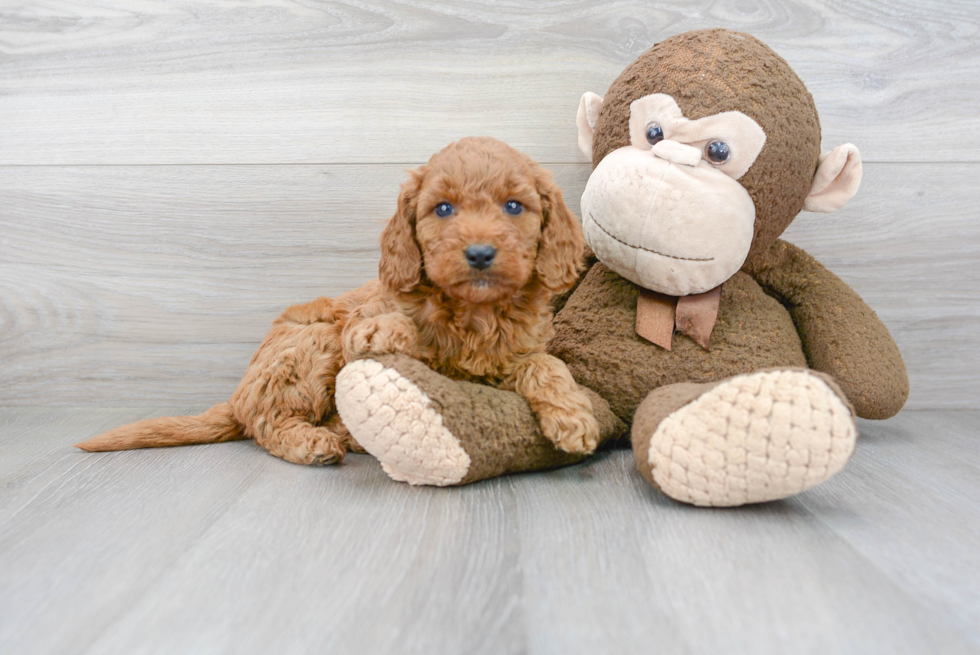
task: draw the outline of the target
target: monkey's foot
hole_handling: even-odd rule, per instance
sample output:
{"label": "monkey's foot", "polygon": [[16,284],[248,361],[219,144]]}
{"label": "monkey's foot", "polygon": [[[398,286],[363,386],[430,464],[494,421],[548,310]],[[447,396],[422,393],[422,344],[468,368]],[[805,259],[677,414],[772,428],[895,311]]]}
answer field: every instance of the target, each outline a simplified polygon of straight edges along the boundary
{"label": "monkey's foot", "polygon": [[780,369],[737,376],[714,385],[673,385],[652,392],[637,411],[633,429],[634,452],[643,475],[664,493],[678,501],[705,506],[733,506],[787,498],[823,482],[843,468],[853,452],[858,434],[852,410],[831,378],[805,369]]}
{"label": "monkey's foot", "polygon": [[[436,373],[420,362],[403,355],[372,356],[349,363],[338,375],[336,382],[336,402],[339,413],[354,439],[381,462],[383,469],[392,479],[416,485],[446,486],[464,484],[509,473],[550,468],[579,462],[586,457],[560,451],[542,434],[537,421],[526,400],[517,394],[473,383],[454,381]],[[626,429],[610,412],[607,405],[595,396],[593,402],[600,405],[599,419],[606,439],[618,436]]]}
{"label": "monkey's foot", "polygon": [[470,469],[471,459],[455,436],[443,425],[442,416],[426,393],[396,370],[372,359],[361,359],[347,365],[339,374],[336,381],[336,400],[339,412],[352,435],[362,447],[380,461],[383,469],[392,479],[416,485],[450,486],[461,483]]}

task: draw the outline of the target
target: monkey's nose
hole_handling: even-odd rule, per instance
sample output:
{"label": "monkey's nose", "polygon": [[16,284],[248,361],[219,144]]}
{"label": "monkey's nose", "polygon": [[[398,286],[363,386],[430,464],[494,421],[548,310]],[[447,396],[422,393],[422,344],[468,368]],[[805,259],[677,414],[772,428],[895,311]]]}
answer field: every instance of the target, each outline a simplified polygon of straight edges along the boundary
{"label": "monkey's nose", "polygon": [[481,244],[477,244],[468,246],[465,251],[465,256],[467,261],[471,267],[477,270],[484,270],[491,266],[496,254],[496,248],[491,245]]}
{"label": "monkey's nose", "polygon": [[657,143],[653,146],[651,151],[653,155],[673,163],[690,166],[697,166],[702,159],[701,150],[695,147],[683,144],[679,142],[666,139]]}

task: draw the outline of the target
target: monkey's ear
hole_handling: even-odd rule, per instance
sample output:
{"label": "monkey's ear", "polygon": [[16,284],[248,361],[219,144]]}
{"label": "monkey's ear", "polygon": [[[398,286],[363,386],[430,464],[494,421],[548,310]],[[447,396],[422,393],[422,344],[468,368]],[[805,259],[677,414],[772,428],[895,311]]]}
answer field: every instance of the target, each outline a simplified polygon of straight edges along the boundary
{"label": "monkey's ear", "polygon": [[379,264],[379,277],[383,285],[390,290],[406,293],[411,291],[420,281],[422,264],[421,254],[415,235],[415,226],[417,218],[417,202],[425,171],[424,166],[415,171],[410,171],[410,178],[402,185],[396,211],[384,229],[380,237],[381,257]]}
{"label": "monkey's ear", "polygon": [[812,184],[810,192],[804,203],[804,209],[814,212],[834,212],[848,203],[858,190],[862,176],[862,163],[858,148],[852,144],[844,144],[831,151],[822,154]]}
{"label": "monkey's ear", "polygon": [[578,144],[582,153],[591,160],[592,156],[592,146],[594,129],[598,118],[599,111],[603,103],[603,98],[591,92],[587,92],[582,95],[577,113],[576,121],[578,129]]}

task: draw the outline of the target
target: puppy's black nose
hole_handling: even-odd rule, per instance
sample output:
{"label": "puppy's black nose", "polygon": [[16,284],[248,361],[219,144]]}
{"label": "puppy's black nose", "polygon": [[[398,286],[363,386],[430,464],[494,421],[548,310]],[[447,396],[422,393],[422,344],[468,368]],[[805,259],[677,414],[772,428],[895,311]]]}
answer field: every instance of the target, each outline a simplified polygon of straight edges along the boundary
{"label": "puppy's black nose", "polygon": [[480,244],[468,246],[465,251],[465,257],[471,267],[478,270],[483,270],[491,266],[496,254],[496,248],[490,245]]}

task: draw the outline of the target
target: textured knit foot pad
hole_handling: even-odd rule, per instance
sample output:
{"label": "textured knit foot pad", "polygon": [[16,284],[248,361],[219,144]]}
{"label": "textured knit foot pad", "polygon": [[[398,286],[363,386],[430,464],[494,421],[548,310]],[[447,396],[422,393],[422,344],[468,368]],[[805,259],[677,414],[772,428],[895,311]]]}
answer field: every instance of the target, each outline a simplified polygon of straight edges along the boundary
{"label": "textured knit foot pad", "polygon": [[848,407],[829,385],[820,378],[805,371],[784,370],[743,375],[724,382],[668,416],[658,426],[650,442],[649,461],[654,479],[661,490],[676,500],[702,506],[735,506],[785,498],[821,483],[843,468],[853,452],[857,436],[855,421]]}
{"label": "textured knit foot pad", "polygon": [[355,440],[368,452],[381,462],[383,470],[394,480],[417,485],[448,486],[458,484],[465,476],[471,464],[470,458],[450,431],[443,426],[442,417],[433,407],[430,398],[415,384],[396,370],[371,359],[362,359],[347,364],[338,375],[336,381],[336,404],[341,418]]}

